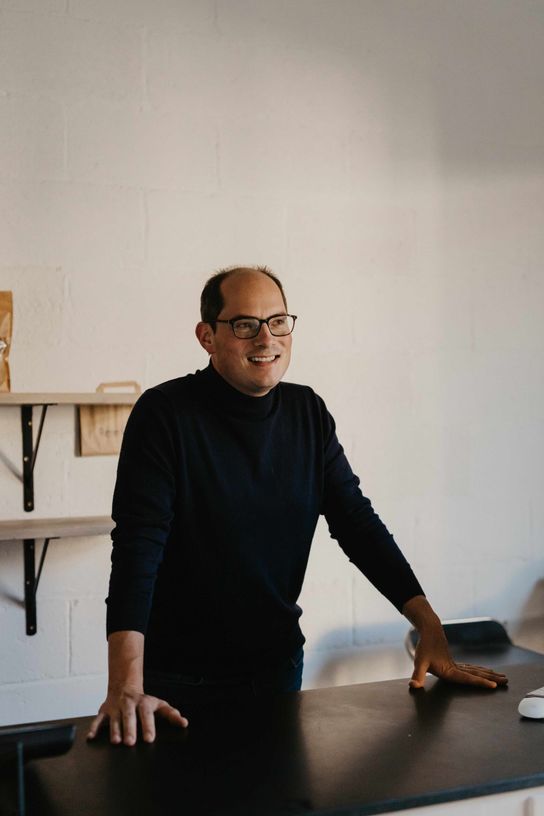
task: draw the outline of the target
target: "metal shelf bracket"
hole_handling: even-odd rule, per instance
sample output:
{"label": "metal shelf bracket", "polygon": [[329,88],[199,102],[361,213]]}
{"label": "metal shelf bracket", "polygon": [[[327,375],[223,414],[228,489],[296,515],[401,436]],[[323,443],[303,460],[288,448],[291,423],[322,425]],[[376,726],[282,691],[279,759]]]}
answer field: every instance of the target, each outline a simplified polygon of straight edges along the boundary
{"label": "metal shelf bracket", "polygon": [[24,547],[24,589],[26,624],[26,635],[35,635],[37,630],[37,614],[36,595],[50,539],[46,537],[42,549],[37,574],[35,559],[36,543],[36,539],[24,539],[23,543]]}
{"label": "metal shelf bracket", "polygon": [[23,473],[23,505],[26,512],[34,511],[34,491],[33,474],[37,455],[39,447],[48,404],[43,404],[40,419],[37,437],[35,445],[33,439],[33,405],[21,405]]}

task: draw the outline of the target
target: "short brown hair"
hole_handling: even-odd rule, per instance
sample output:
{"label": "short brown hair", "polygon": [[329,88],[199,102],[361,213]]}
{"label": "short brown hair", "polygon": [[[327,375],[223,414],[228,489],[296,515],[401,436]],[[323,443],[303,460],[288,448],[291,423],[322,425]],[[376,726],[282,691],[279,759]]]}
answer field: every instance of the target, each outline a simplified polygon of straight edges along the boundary
{"label": "short brown hair", "polygon": [[241,267],[236,266],[220,270],[212,275],[207,281],[201,293],[200,305],[201,321],[211,325],[214,332],[216,328],[216,321],[224,305],[223,295],[221,291],[221,284],[229,277],[237,272],[252,271],[259,272],[266,275],[275,282],[280,290],[285,308],[287,311],[287,303],[283,287],[278,277],[267,266]]}

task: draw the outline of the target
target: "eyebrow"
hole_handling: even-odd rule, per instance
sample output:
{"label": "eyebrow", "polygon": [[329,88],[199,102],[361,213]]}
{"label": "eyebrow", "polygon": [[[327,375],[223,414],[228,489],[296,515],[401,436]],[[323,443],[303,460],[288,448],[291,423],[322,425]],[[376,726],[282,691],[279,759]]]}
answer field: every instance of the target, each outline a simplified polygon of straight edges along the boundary
{"label": "eyebrow", "polygon": [[[229,319],[231,320],[246,319],[254,319],[261,320],[254,315],[240,314],[235,316]],[[268,320],[274,317],[286,316],[288,312],[281,312],[270,315],[264,319]]]}

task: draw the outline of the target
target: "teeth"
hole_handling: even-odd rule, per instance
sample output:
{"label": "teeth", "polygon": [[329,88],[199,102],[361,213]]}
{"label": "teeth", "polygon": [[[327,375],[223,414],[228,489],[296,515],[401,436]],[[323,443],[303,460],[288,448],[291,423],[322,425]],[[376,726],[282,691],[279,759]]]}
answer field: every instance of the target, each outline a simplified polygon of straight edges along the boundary
{"label": "teeth", "polygon": [[267,357],[261,357],[253,356],[249,358],[251,361],[260,362],[270,362],[274,360],[275,359],[275,355]]}

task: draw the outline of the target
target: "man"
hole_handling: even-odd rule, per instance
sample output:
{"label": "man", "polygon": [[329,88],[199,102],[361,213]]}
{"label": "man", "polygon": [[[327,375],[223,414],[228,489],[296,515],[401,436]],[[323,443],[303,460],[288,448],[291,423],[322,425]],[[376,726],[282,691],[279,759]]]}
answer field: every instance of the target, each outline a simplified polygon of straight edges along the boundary
{"label": "man", "polygon": [[336,436],[334,422],[321,399],[310,388],[281,382],[289,364],[295,316],[289,315],[281,282],[267,268],[236,268],[213,275],[203,290],[196,336],[210,357],[209,368],[146,391],[133,409],[123,440],[113,505],[114,532],[108,611],[109,674],[108,695],[90,729],[89,738],[108,720],[112,743],[135,744],[139,719],[144,741],[155,740],[155,713],[184,728],[188,723],[186,715],[193,705],[238,697],[300,688],[304,637],[297,622],[302,612],[297,605],[315,526],[321,512],[346,555],[418,630],[420,637],[410,687],[421,688],[427,671],[450,681],[491,688],[507,683],[505,676],[483,668],[454,665],[439,620],[393,539],[363,495]]}

